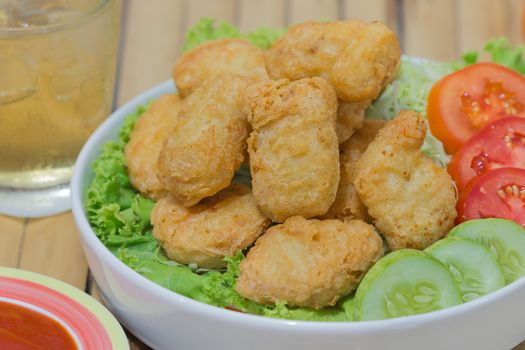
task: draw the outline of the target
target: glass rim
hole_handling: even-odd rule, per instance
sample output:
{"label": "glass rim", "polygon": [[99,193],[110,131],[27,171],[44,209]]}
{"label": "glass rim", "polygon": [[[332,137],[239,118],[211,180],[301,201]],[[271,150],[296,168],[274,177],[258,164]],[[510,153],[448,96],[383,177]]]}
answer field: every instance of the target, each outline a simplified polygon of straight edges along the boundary
{"label": "glass rim", "polygon": [[65,30],[78,26],[90,21],[92,19],[97,17],[107,9],[110,5],[117,0],[101,0],[101,2],[80,16],[67,19],[63,22],[33,27],[0,27],[0,38],[5,38],[22,37],[38,35]]}

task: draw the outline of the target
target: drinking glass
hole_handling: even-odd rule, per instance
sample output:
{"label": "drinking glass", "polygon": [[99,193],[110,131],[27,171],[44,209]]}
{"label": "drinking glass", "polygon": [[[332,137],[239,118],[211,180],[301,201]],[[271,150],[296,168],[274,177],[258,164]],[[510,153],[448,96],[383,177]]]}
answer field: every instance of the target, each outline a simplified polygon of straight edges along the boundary
{"label": "drinking glass", "polygon": [[0,212],[14,216],[33,217],[49,215],[69,209],[69,181],[76,158],[82,146],[90,134],[105,118],[112,109],[119,32],[120,4],[118,0],[0,0]]}

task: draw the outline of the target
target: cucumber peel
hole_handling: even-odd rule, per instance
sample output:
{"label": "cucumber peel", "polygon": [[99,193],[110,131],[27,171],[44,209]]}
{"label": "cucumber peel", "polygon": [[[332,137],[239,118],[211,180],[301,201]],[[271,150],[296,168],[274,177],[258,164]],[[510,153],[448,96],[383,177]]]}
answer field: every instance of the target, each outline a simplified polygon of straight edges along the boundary
{"label": "cucumber peel", "polygon": [[424,313],[441,309],[462,303],[462,298],[459,288],[452,275],[446,267],[423,252],[410,249],[402,249],[389,254],[382,258],[370,269],[361,282],[355,295],[355,303],[354,316],[355,320],[378,320]]}
{"label": "cucumber peel", "polygon": [[448,268],[457,283],[461,293],[463,302],[468,302],[505,286],[505,278],[501,267],[496,259],[489,249],[475,241],[459,237],[448,237],[435,243],[424,251]]}
{"label": "cucumber peel", "polygon": [[508,284],[525,275],[525,228],[518,224],[512,221],[503,219],[491,218],[487,219],[472,220],[462,223],[451,230],[448,236],[455,237],[461,237],[477,241],[486,247],[492,252],[502,268],[505,278],[506,283]]}

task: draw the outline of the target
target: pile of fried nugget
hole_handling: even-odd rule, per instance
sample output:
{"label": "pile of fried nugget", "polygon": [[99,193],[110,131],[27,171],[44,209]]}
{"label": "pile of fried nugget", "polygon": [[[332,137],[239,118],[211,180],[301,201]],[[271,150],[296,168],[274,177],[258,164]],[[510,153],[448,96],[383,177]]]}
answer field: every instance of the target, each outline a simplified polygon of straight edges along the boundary
{"label": "pile of fried nugget", "polygon": [[[454,224],[456,197],[453,182],[448,173],[420,152],[427,130],[425,120],[417,112],[403,111],[391,122],[363,119],[366,108],[393,78],[400,63],[400,46],[395,34],[381,22],[341,21],[328,23],[310,22],[293,26],[266,51],[240,39],[222,39],[205,43],[182,55],[174,66],[173,77],[179,93],[161,96],[138,120],[125,151],[131,182],[137,190],[157,201],[151,217],[155,235],[171,260],[204,268],[220,269],[225,267],[224,257],[247,250],[235,288],[240,295],[263,304],[273,304],[281,300],[292,306],[302,306],[318,309],[335,304],[340,298],[353,292],[365,273],[384,253],[383,235],[389,250],[408,248],[423,249],[444,236]],[[249,164],[252,181],[250,187],[231,181],[242,164]]]}

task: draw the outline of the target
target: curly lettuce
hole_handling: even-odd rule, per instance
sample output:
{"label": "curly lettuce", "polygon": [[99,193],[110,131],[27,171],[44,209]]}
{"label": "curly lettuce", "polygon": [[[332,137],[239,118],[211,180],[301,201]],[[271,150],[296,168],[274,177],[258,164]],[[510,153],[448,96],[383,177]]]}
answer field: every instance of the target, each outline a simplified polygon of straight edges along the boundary
{"label": "curly lettuce", "polygon": [[[220,307],[226,307],[244,312],[278,318],[318,321],[349,321],[347,310],[342,307],[320,310],[290,307],[283,303],[279,303],[275,306],[262,305],[244,298],[235,291],[235,282],[239,274],[239,265],[244,257],[242,252],[225,259],[228,264],[226,271],[200,269],[196,266],[186,266],[171,260],[167,257],[152,234],[150,215],[154,202],[134,190],[130,183],[126,168],[124,149],[136,121],[148,106],[140,106],[134,114],[127,117],[117,139],[106,143],[99,157],[93,164],[94,177],[87,190],[86,205],[88,218],[95,233],[105,246],[119,259],[138,273],[158,284],[173,291],[196,300]],[[241,180],[245,181],[241,173]]]}
{"label": "curly lettuce", "polygon": [[[162,286],[180,294],[208,304],[254,314],[285,319],[316,321],[353,321],[353,295],[341,300],[336,307],[317,310],[306,308],[291,307],[284,302],[279,302],[274,306],[262,305],[242,297],[234,289],[236,280],[239,275],[239,265],[244,258],[243,251],[226,259],[227,267],[225,271],[200,269],[196,266],[186,266],[171,260],[167,257],[152,234],[150,215],[154,202],[138,193],[132,187],[127,173],[124,149],[136,121],[149,106],[139,106],[135,113],[127,117],[116,140],[106,143],[99,157],[93,164],[94,176],[87,190],[86,199],[87,215],[93,229],[100,240],[115,256],[141,275]],[[464,55],[463,62],[446,63],[403,57],[400,69],[395,79],[372,104],[367,111],[367,118],[392,119],[402,109],[410,109],[425,114],[427,95],[433,83],[438,79],[463,66],[476,62],[478,55],[474,52]],[[188,32],[184,49],[188,50],[206,41],[221,38],[245,38],[261,48],[267,48],[282,34],[282,30],[262,29],[246,34],[226,22],[216,24],[212,18],[204,18]],[[511,48],[504,39],[497,39],[488,43],[484,50],[490,53],[495,61],[508,66],[520,72],[525,72],[525,64],[522,58],[523,47]],[[424,151],[439,163],[446,164],[448,159],[440,142],[429,134],[425,142]],[[245,182],[249,175],[244,168],[236,177],[237,181]]]}
{"label": "curly lettuce", "polygon": [[[486,43],[483,49],[483,51],[489,54],[492,62],[505,66],[521,74],[525,74],[525,62],[523,55],[525,48],[523,45],[512,46],[506,37],[499,37],[491,40]],[[477,51],[472,51],[464,54],[462,57],[464,66],[478,62],[479,54]]]}
{"label": "curly lettuce", "polygon": [[242,38],[247,40],[259,47],[265,49],[269,48],[274,41],[284,33],[284,29],[260,28],[252,32],[247,33],[243,33],[237,28],[227,22],[223,21],[216,24],[214,18],[203,18],[192,27],[187,33],[185,42],[183,46],[183,51],[186,51],[199,45],[207,41],[226,38]]}

